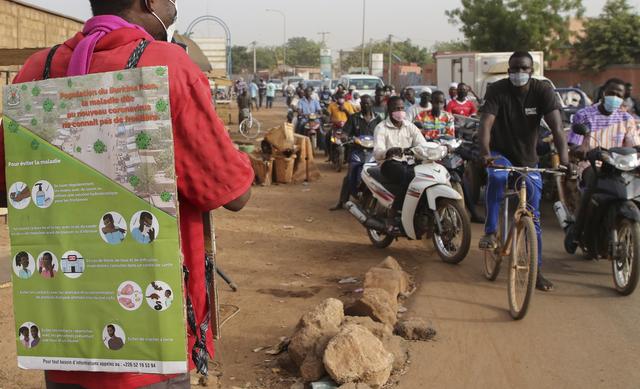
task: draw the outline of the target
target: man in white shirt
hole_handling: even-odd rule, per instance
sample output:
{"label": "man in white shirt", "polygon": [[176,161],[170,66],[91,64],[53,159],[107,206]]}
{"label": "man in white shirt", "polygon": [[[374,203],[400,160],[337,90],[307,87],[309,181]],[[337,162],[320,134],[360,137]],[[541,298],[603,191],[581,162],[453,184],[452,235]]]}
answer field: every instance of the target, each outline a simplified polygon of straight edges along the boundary
{"label": "man in white shirt", "polygon": [[388,101],[388,118],[379,124],[374,130],[374,158],[381,163],[381,172],[384,177],[393,184],[398,185],[393,206],[394,210],[401,211],[407,189],[415,176],[414,167],[394,157],[402,156],[403,149],[428,145],[420,130],[412,123],[406,120],[406,114],[403,100],[398,96],[391,96]]}
{"label": "man in white shirt", "polygon": [[406,110],[407,114],[407,120],[413,123],[420,113],[431,110],[432,106],[430,101],[431,99],[432,91],[430,88],[426,88],[421,92],[420,97],[420,102],[413,105]]}

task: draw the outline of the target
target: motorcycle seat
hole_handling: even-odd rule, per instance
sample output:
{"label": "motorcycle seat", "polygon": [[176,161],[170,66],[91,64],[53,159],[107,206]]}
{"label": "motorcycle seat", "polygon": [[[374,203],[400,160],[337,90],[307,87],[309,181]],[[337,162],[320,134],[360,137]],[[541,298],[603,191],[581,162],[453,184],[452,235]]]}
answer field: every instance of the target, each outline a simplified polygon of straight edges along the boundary
{"label": "motorcycle seat", "polygon": [[614,153],[625,156],[628,155],[636,154],[637,152],[636,148],[630,147],[615,147],[609,149],[609,152]]}
{"label": "motorcycle seat", "polygon": [[371,167],[367,168],[367,173],[375,180],[379,183],[386,189],[392,193],[396,195],[398,191],[400,186],[397,184],[393,183],[389,180],[385,178],[381,172],[381,168],[378,166],[374,166],[376,167]]}

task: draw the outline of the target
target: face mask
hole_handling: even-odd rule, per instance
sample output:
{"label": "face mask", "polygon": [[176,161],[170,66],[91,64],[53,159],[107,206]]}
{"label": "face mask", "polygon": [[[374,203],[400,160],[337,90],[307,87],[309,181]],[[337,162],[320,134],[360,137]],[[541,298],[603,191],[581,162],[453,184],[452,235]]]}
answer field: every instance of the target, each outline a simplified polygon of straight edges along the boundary
{"label": "face mask", "polygon": [[404,121],[406,118],[406,112],[404,111],[395,111],[391,113],[392,117],[395,121],[400,122]]}
{"label": "face mask", "polygon": [[458,97],[459,99],[463,99],[467,97],[468,95],[468,93],[466,92],[458,92],[457,98]]}
{"label": "face mask", "polygon": [[532,76],[528,73],[522,73],[518,72],[520,73],[509,73],[509,78],[512,84],[517,87],[521,87],[526,85],[529,81],[531,77]]}
{"label": "face mask", "polygon": [[612,113],[616,112],[622,105],[624,100],[621,98],[617,96],[604,96],[604,108],[607,112]]}
{"label": "face mask", "polygon": [[[174,19],[170,26],[166,26],[165,24],[162,20],[155,12],[151,11],[152,15],[158,20],[166,31],[167,36],[166,41],[171,42],[175,33],[177,25],[178,8],[177,3],[175,0],[167,0],[174,6],[176,13]],[[150,9],[147,3],[147,7],[150,11]]]}

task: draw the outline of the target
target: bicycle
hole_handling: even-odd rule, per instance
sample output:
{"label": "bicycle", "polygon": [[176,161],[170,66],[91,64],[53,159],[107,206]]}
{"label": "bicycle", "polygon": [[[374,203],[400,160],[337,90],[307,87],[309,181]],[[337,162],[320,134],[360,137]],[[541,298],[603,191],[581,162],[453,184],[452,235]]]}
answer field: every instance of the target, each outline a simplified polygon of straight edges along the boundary
{"label": "bicycle", "polygon": [[[509,256],[508,297],[510,314],[514,320],[521,320],[526,314],[535,286],[538,269],[538,244],[534,221],[534,216],[527,204],[527,190],[526,179],[530,173],[548,173],[556,175],[564,175],[564,169],[550,169],[491,165],[490,168],[501,171],[518,174],[513,190],[509,189],[509,183],[505,192],[500,211],[497,235],[497,248],[484,251],[484,275],[490,281],[495,281],[500,271],[503,258]],[[517,196],[518,204],[510,220],[509,199]]]}
{"label": "bicycle", "polygon": [[253,118],[251,111],[247,110],[249,112],[244,112],[245,119],[240,123],[239,127],[239,131],[245,138],[249,139],[253,139],[257,138],[260,133],[261,128],[261,124],[257,119]]}

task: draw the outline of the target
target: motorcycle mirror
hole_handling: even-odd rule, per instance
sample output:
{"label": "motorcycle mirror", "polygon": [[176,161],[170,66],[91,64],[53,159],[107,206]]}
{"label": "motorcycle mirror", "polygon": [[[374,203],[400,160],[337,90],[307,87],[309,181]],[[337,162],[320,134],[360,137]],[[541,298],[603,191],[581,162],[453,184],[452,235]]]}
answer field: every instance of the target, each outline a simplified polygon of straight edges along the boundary
{"label": "motorcycle mirror", "polygon": [[571,127],[572,132],[573,132],[578,135],[585,136],[589,134],[591,132],[589,128],[584,124],[573,124]]}

